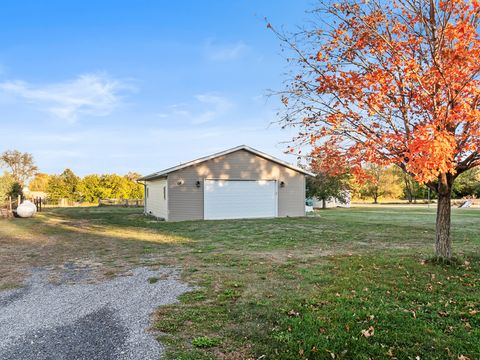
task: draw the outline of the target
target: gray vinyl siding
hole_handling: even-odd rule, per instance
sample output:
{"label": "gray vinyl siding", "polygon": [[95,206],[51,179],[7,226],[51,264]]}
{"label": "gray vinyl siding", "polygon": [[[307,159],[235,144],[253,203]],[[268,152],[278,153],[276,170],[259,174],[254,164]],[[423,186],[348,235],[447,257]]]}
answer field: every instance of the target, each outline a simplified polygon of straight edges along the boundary
{"label": "gray vinyl siding", "polygon": [[[245,150],[238,151],[178,170],[168,174],[168,220],[174,221],[203,219],[203,193],[204,179],[259,180],[277,180],[278,192],[278,216],[282,217],[289,216],[305,216],[305,175],[275,162],[263,158]],[[200,187],[196,188],[195,182],[200,181]],[[284,187],[278,186],[282,181],[286,183]]]}

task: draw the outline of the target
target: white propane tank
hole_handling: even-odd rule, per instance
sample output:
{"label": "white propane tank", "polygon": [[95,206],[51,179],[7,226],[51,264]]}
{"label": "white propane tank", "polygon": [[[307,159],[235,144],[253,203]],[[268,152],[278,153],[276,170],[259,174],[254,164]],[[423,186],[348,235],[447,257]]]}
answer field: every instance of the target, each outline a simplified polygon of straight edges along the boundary
{"label": "white propane tank", "polygon": [[17,215],[22,218],[26,218],[31,217],[35,214],[37,210],[35,205],[30,201],[27,200],[21,203],[17,208]]}

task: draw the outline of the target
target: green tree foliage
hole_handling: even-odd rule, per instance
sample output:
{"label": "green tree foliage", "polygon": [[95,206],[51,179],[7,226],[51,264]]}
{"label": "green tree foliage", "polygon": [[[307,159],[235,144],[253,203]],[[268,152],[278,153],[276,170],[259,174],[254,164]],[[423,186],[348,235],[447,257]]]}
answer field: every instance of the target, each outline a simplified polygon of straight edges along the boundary
{"label": "green tree foliage", "polygon": [[459,198],[466,197],[471,197],[480,198],[480,167],[476,167],[469,170],[463,173],[457,177],[456,181],[453,186],[453,192],[455,196]]}
{"label": "green tree foliage", "polygon": [[37,173],[30,183],[29,184],[29,190],[31,191],[46,192],[47,190],[48,185],[49,175],[44,173]]}
{"label": "green tree foliage", "polygon": [[128,185],[130,189],[130,194],[129,198],[132,199],[143,199],[144,197],[144,188],[143,184],[137,183],[136,180],[140,178],[141,174],[134,172],[130,172],[125,175],[126,180],[127,178],[128,180]]}
{"label": "green tree foliage", "polygon": [[47,191],[48,199],[55,202],[60,200],[63,199],[69,198],[70,194],[69,194],[66,186],[63,179],[60,175],[51,175],[49,178],[47,187]]}
{"label": "green tree foliage", "polygon": [[410,203],[416,203],[418,199],[424,199],[427,197],[428,189],[425,185],[421,185],[410,175],[404,172],[403,170],[396,166],[392,166],[392,170],[396,175],[400,182],[399,184],[403,187],[403,198],[407,200]]}
{"label": "green tree foliage", "polygon": [[22,153],[17,150],[8,150],[0,155],[0,165],[9,169],[12,175],[18,183],[22,186],[24,186],[28,179],[29,179],[35,175],[38,169],[35,163],[32,155],[28,153]]}
{"label": "green tree foliage", "polygon": [[104,198],[113,199],[125,199],[129,198],[130,193],[130,189],[128,184],[129,180],[119,175],[115,174],[109,174],[101,176],[101,182],[103,190]]}
{"label": "green tree foliage", "polygon": [[2,177],[1,175],[0,178],[0,201],[1,201],[5,200],[8,196],[8,192],[9,193],[15,180],[11,174],[5,172]]}
{"label": "green tree foliage", "polygon": [[116,174],[112,174],[102,175],[100,179],[100,183],[102,191],[102,198],[117,199],[143,199],[143,185],[136,183],[135,179],[137,179],[141,176],[137,174],[131,175],[134,173],[129,173],[128,175],[122,176]]}
{"label": "green tree foliage", "polygon": [[9,194],[8,195],[12,197],[14,199],[20,196],[23,198],[23,188],[20,183],[19,183],[16,181],[14,182]]}
{"label": "green tree foliage", "polygon": [[83,178],[80,182],[78,186],[78,190],[81,195],[83,200],[87,202],[97,202],[99,198],[104,197],[104,190],[101,184],[101,176],[94,174],[92,175],[88,175]]}
{"label": "green tree foliage", "polygon": [[50,177],[47,191],[49,199],[57,201],[63,198],[69,199],[75,201],[96,202],[100,199],[143,199],[143,185],[139,184],[134,181],[141,176],[135,173],[130,173],[124,176],[113,174],[108,174],[100,175],[94,174],[85,176],[83,179],[78,178],[71,170],[67,169],[60,175],[54,175]]}
{"label": "green tree foliage", "polygon": [[403,181],[403,193],[405,198],[409,203],[416,202],[419,197],[426,191],[426,187],[421,185],[410,175],[402,171],[400,177]]}
{"label": "green tree foliage", "polygon": [[16,180],[12,174],[5,172],[0,178],[0,204],[9,198],[8,197],[16,198],[20,195],[23,195],[22,191],[22,187]]}
{"label": "green tree foliage", "polygon": [[48,180],[47,186],[47,190],[48,198],[53,201],[58,201],[61,199],[66,199],[74,201],[80,200],[80,195],[77,188],[80,180],[70,169],[66,169],[59,175],[51,175]]}
{"label": "green tree foliage", "polygon": [[328,174],[324,172],[320,172],[314,177],[307,177],[306,182],[306,194],[309,199],[315,197],[322,201],[322,207],[326,208],[326,201],[332,198],[336,198],[341,202],[346,203],[349,187],[348,183],[349,177],[347,174],[343,174],[334,176]]}
{"label": "green tree foliage", "polygon": [[393,166],[389,167],[383,167],[378,165],[370,164],[367,168],[366,172],[367,172],[369,179],[359,187],[358,191],[362,199],[373,199],[374,204],[377,204],[380,198],[392,198],[397,199],[401,197],[403,192],[402,183],[397,173],[397,171]]}
{"label": "green tree foliage", "polygon": [[77,189],[80,181],[80,178],[73,173],[73,171],[67,168],[63,172],[60,176],[62,180],[65,187],[66,191],[69,195],[66,197],[70,200],[76,201],[81,199]]}
{"label": "green tree foliage", "polygon": [[42,191],[47,193],[49,199],[54,202],[64,199],[75,201],[97,202],[99,198],[110,199],[143,199],[143,185],[135,182],[141,175],[134,172],[130,172],[124,176],[115,174],[93,175],[87,175],[82,179],[74,174],[72,170],[67,168],[60,175],[50,175],[43,173],[37,173],[38,169],[34,162],[32,154],[26,153],[22,153],[17,150],[10,150],[0,154],[0,165],[8,168],[11,171],[0,177],[0,200],[3,200],[9,196],[15,197],[22,193],[22,188],[27,181],[34,176],[29,185],[30,191]]}

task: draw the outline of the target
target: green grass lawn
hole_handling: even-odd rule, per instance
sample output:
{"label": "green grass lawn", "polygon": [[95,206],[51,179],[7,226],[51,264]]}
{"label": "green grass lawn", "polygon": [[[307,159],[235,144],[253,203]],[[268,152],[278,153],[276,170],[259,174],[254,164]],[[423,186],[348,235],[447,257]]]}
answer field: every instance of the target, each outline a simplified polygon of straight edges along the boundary
{"label": "green grass lawn", "polygon": [[159,331],[159,340],[167,346],[167,359],[414,359],[439,359],[480,358],[480,210],[453,210],[453,243],[456,260],[448,264],[432,262],[435,210],[422,208],[378,207],[325,210],[312,217],[261,220],[199,221],[172,223],[158,222],[143,216],[138,209],[92,208],[55,209],[29,220],[4,221],[0,223],[0,276],[0,289],[18,285],[24,270],[31,266],[59,266],[66,261],[82,261],[96,264],[99,276],[110,276],[135,266],[176,266],[181,269],[183,280],[196,286],[196,290],[182,296],[178,304],[160,308],[155,316],[153,328]]}

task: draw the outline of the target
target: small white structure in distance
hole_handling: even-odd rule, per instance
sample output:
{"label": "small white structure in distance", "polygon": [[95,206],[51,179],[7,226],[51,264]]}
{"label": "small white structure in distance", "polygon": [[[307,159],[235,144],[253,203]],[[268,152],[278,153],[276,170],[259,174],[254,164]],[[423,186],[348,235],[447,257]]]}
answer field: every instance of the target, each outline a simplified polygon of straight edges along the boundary
{"label": "small white structure in distance", "polygon": [[18,216],[22,218],[26,218],[33,217],[34,215],[37,211],[36,206],[31,202],[27,200],[26,201],[19,205],[16,210]]}
{"label": "small white structure in distance", "polygon": [[470,208],[473,204],[474,203],[470,200],[468,200],[466,201],[459,206],[459,208]]}

